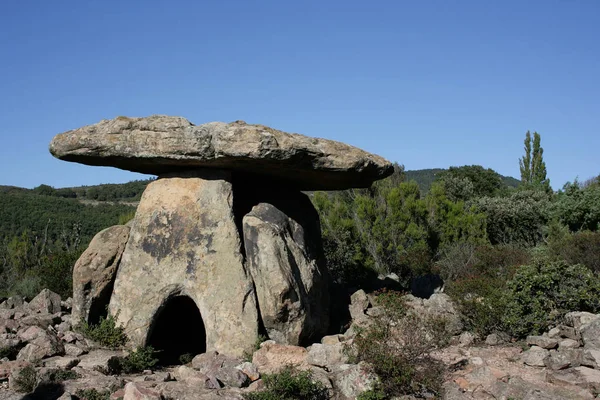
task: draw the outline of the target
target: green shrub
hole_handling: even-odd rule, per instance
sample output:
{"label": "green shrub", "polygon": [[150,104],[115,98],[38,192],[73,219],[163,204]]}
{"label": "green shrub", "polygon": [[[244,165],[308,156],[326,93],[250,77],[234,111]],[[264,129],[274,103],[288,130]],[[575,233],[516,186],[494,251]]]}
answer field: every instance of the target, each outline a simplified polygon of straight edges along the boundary
{"label": "green shrub", "polygon": [[516,337],[524,337],[530,334],[540,334],[550,326],[559,322],[564,313],[571,311],[581,311],[596,312],[600,311],[600,277],[596,276],[587,268],[581,265],[569,265],[562,261],[550,262],[539,260],[527,266],[522,266],[517,272],[512,280],[508,282],[507,303],[504,320],[509,333]]}
{"label": "green shrub", "polygon": [[321,382],[313,382],[311,371],[299,371],[292,367],[288,366],[278,373],[272,374],[266,374],[263,378],[265,385],[265,390],[259,392],[244,394],[244,398],[248,400],[328,400],[329,396],[327,388]]}
{"label": "green shrub", "polygon": [[380,389],[373,389],[362,393],[357,397],[357,400],[387,400],[388,398],[384,392]]}
{"label": "green shrub", "polygon": [[482,276],[476,276],[448,283],[446,291],[456,304],[466,329],[474,332],[481,338],[485,338],[488,334],[505,330],[504,319],[506,303],[506,281],[499,278],[493,278]]}
{"label": "green shrub", "polygon": [[569,264],[581,264],[600,275],[600,232],[583,231],[575,233],[571,235],[564,236],[561,240],[556,240],[550,243],[550,252],[557,258],[564,261]]}
{"label": "green shrub", "polygon": [[110,315],[107,318],[101,317],[100,322],[96,325],[89,325],[86,321],[82,321],[77,329],[79,331],[85,336],[99,343],[104,346],[111,348],[118,348],[122,346],[127,342],[127,338],[124,332],[124,328],[116,325],[116,318]]}
{"label": "green shrub", "polygon": [[378,295],[377,304],[385,308],[385,312],[373,319],[373,323],[359,331],[350,350],[353,361],[365,361],[380,380],[379,385],[370,392],[364,395],[374,399],[407,395],[439,395],[443,379],[444,365],[430,357],[430,352],[439,347],[447,341],[444,321],[438,319],[434,320],[407,311],[406,306],[400,293],[387,291]]}
{"label": "green shrub", "polygon": [[111,392],[107,390],[101,391],[91,388],[93,389],[81,389],[77,390],[75,394],[78,399],[83,400],[110,400]]}
{"label": "green shrub", "polygon": [[180,354],[179,360],[180,364],[186,364],[190,363],[193,359],[195,355],[191,353],[185,353],[181,355]]}
{"label": "green shrub", "polygon": [[78,379],[80,376],[78,373],[72,370],[53,369],[48,371],[44,377],[44,381],[49,382],[55,383],[59,383],[68,380]]}
{"label": "green shrub", "polygon": [[108,374],[118,375],[122,373],[129,374],[142,372],[155,366],[158,361],[154,356],[156,351],[150,346],[145,347],[139,347],[134,351],[125,357],[112,357],[108,362]]}
{"label": "green shrub", "polygon": [[36,370],[33,366],[29,365],[20,370],[15,379],[15,385],[17,392],[30,393],[34,391],[37,385],[38,378]]}

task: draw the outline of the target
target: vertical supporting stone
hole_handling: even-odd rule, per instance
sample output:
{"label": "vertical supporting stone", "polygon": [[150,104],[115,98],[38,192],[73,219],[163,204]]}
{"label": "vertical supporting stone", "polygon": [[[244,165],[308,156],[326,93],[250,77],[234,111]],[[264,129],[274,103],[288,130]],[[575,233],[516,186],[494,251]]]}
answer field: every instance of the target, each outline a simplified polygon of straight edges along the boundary
{"label": "vertical supporting stone", "polygon": [[270,338],[282,343],[297,345],[308,344],[326,334],[329,321],[329,279],[323,262],[320,229],[318,215],[307,196],[297,191],[284,191],[283,189],[274,196],[264,195],[263,201],[254,206],[243,218],[243,232],[246,255],[246,262],[254,282],[263,324]]}
{"label": "vertical supporting stone", "polygon": [[195,302],[201,314],[206,330],[206,348],[235,356],[241,356],[244,350],[252,348],[258,334],[258,314],[253,282],[245,269],[240,240],[233,213],[233,194],[230,174],[224,171],[212,170],[191,172],[186,174],[178,173],[178,177],[164,177],[149,184],[142,197],[133,222],[129,239],[122,256],[109,309],[110,313],[117,316],[134,346],[146,344],[150,328],[158,310],[171,297],[177,295],[187,295]]}

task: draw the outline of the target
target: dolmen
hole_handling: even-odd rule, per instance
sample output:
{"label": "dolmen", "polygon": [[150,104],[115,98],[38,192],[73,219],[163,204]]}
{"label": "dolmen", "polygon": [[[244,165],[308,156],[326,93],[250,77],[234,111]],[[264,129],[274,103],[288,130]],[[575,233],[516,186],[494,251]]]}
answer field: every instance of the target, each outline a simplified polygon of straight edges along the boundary
{"label": "dolmen", "polygon": [[73,275],[73,320],[96,324],[108,311],[124,329],[132,347],[151,345],[170,357],[213,351],[238,356],[252,349],[261,334],[280,343],[298,345],[307,344],[326,333],[329,320],[329,276],[324,262],[318,214],[304,191],[364,188],[393,173],[393,165],[384,159],[344,143],[283,132],[264,126],[237,121],[232,123],[214,122],[196,126],[184,118],[157,115],[143,118],[118,117],[56,135],[50,145],[50,152],[58,159],[96,166],[109,166],[158,176],[145,189],[134,217],[128,224],[110,227],[97,234],[75,265]]}

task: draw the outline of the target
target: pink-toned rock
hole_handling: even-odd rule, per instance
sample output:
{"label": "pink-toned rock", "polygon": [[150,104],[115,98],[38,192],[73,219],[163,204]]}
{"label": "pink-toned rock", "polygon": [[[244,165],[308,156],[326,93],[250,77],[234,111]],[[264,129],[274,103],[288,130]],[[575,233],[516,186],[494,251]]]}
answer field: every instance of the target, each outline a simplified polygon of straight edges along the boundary
{"label": "pink-toned rock", "polygon": [[235,367],[238,369],[242,371],[243,373],[247,375],[251,382],[257,381],[260,377],[260,373],[255,365],[249,362],[245,362]]}
{"label": "pink-toned rock", "polygon": [[29,302],[27,308],[33,312],[42,313],[47,313],[52,314],[61,312],[61,299],[59,295],[47,289],[43,289],[36,297]]}
{"label": "pink-toned rock", "polygon": [[302,347],[289,345],[285,345],[272,342],[263,343],[262,347],[253,354],[252,362],[258,369],[261,374],[267,373],[274,373],[279,371],[289,365],[298,366],[306,366],[307,364],[308,351]]}
{"label": "pink-toned rock", "polygon": [[125,385],[124,391],[124,395],[123,400],[161,400],[161,396],[159,392],[153,389],[141,386],[134,382],[130,382]]}

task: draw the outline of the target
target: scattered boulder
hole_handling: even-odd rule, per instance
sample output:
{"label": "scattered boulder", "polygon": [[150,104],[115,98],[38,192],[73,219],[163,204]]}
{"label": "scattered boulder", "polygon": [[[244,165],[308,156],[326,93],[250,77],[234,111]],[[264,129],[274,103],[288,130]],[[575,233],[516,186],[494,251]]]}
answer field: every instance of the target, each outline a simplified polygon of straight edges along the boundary
{"label": "scattered boulder", "polygon": [[556,339],[550,338],[546,336],[528,336],[526,340],[526,343],[531,346],[536,346],[540,347],[544,349],[553,349],[557,347],[558,345],[558,340]]}
{"label": "scattered boulder", "polygon": [[339,365],[335,371],[331,374],[334,389],[339,393],[341,399],[356,399],[360,394],[372,389],[379,379],[372,373],[367,365],[362,362],[358,364],[345,364]]}
{"label": "scattered boulder", "polygon": [[59,295],[47,289],[43,289],[39,294],[30,301],[27,307],[31,312],[40,313],[50,314],[61,313],[61,299]]}
{"label": "scattered boulder", "polygon": [[110,299],[119,263],[129,236],[130,228],[123,225],[117,225],[105,229],[96,234],[86,249],[77,261],[73,270],[73,289],[72,312],[72,320],[76,325],[82,320],[93,324],[98,322],[99,318],[105,311]]}
{"label": "scattered boulder", "polygon": [[303,367],[307,366],[308,351],[303,347],[279,344],[271,341],[267,341],[262,344],[260,349],[253,354],[252,362],[261,374],[268,374],[278,372],[287,366],[292,365],[298,367]]}
{"label": "scattered boulder", "polygon": [[543,348],[536,346],[532,346],[530,349],[524,352],[521,357],[522,362],[530,366],[535,366],[544,367],[546,364],[546,360],[550,355],[549,351]]}

